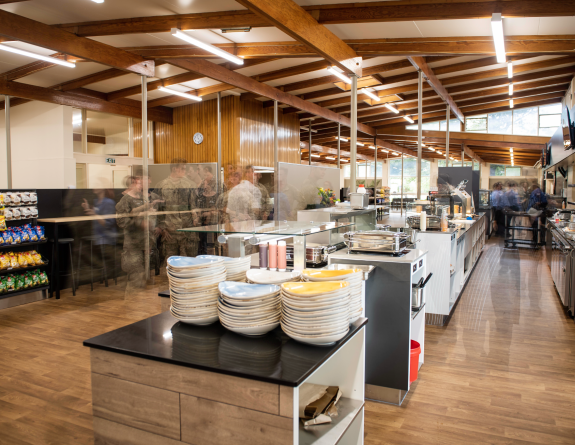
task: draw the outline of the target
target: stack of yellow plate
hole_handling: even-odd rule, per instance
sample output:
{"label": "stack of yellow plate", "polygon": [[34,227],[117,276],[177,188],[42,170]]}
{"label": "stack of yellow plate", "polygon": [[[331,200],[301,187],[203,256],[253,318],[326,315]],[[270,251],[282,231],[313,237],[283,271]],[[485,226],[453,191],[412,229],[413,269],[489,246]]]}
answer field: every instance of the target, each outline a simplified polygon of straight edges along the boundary
{"label": "stack of yellow plate", "polygon": [[339,281],[345,281],[349,283],[350,287],[350,295],[351,299],[350,304],[350,323],[358,319],[362,314],[363,308],[362,304],[363,282],[363,273],[361,269],[343,269],[339,270],[311,269],[306,269],[302,272],[302,276],[305,281],[314,282]]}
{"label": "stack of yellow plate", "polygon": [[326,282],[290,282],[281,284],[282,311],[281,322],[282,330],[290,337],[300,342],[318,345],[330,345],[343,338],[349,330],[350,288],[349,283],[342,281],[328,281]]}

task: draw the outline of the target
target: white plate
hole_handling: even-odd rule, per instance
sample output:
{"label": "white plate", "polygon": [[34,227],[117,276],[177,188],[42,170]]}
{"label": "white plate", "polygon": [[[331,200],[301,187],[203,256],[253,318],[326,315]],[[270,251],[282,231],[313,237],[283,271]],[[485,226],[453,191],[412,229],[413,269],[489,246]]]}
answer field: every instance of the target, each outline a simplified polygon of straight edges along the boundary
{"label": "white plate", "polygon": [[243,335],[258,336],[263,335],[271,331],[280,325],[279,321],[277,322],[266,325],[253,326],[249,327],[243,327],[239,328],[223,325],[229,330]]}
{"label": "white plate", "polygon": [[279,323],[281,319],[280,315],[257,319],[243,320],[239,321],[235,319],[232,319],[220,313],[219,312],[220,321],[228,326],[237,327],[247,327],[260,325],[264,325],[274,323]]}
{"label": "white plate", "polygon": [[349,327],[347,330],[337,334],[325,336],[308,337],[299,335],[292,332],[288,331],[282,326],[282,330],[291,338],[300,342],[310,344],[321,346],[328,346],[333,344],[337,341],[341,340],[346,335],[349,330]]}
{"label": "white plate", "polygon": [[250,299],[266,297],[271,294],[280,293],[280,288],[276,285],[270,285],[256,284],[233,282],[225,281],[220,283],[218,287],[221,293],[231,298],[240,299]]}
{"label": "white plate", "polygon": [[167,264],[170,268],[179,269],[190,269],[204,267],[209,267],[215,264],[219,263],[223,263],[223,259],[221,257],[215,258],[208,258],[200,259],[191,257],[177,256],[172,256],[167,259]]}
{"label": "white plate", "polygon": [[290,281],[300,281],[301,277],[301,271],[287,271],[283,272],[279,271],[273,271],[258,269],[251,269],[246,272],[247,279],[254,283],[261,284],[279,284]]}

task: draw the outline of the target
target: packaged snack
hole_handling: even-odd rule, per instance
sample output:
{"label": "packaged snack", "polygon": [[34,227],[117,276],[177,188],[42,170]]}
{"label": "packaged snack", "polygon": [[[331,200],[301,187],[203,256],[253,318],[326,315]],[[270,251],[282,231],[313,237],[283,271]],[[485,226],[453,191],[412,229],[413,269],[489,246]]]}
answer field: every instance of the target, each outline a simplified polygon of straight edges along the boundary
{"label": "packaged snack", "polygon": [[7,292],[6,285],[6,277],[0,277],[0,294],[6,293]]}
{"label": "packaged snack", "polygon": [[9,293],[9,291],[13,291],[15,288],[15,277],[12,275],[10,275],[6,277],[6,289]]}
{"label": "packaged snack", "polygon": [[30,242],[30,236],[28,230],[18,229],[18,231],[21,237],[22,242]]}
{"label": "packaged snack", "polygon": [[38,236],[36,230],[33,228],[28,228],[27,231],[29,232],[29,236],[30,242],[33,242],[38,241]]}
{"label": "packaged snack", "polygon": [[4,206],[5,204],[5,194],[4,192],[0,192],[0,206]]}
{"label": "packaged snack", "polygon": [[15,284],[14,288],[16,291],[21,290],[24,288],[24,276],[22,275],[17,275],[15,278]]}
{"label": "packaged snack", "polygon": [[20,267],[26,267],[28,266],[28,262],[24,252],[19,252],[17,255],[17,260],[19,264]]}
{"label": "packaged snack", "polygon": [[10,205],[11,203],[10,199],[10,195],[7,193],[2,193],[3,199],[3,200],[4,205]]}
{"label": "packaged snack", "polygon": [[36,226],[36,230],[38,237],[38,239],[43,241],[46,240],[45,234],[44,231],[44,227],[42,226]]}
{"label": "packaged snack", "polygon": [[21,244],[22,241],[21,236],[19,230],[11,230],[12,240],[13,240],[13,244]]}
{"label": "packaged snack", "polygon": [[36,204],[37,202],[37,193],[35,192],[30,192],[30,203],[32,204]]}
{"label": "packaged snack", "polygon": [[6,208],[4,211],[5,220],[8,221],[12,220],[13,218],[13,214],[12,209]]}
{"label": "packaged snack", "polygon": [[8,255],[4,254],[0,254],[0,269],[4,270],[9,268],[10,266],[10,260]]}
{"label": "packaged snack", "polygon": [[30,212],[30,216],[31,218],[35,218],[38,217],[38,210],[36,206],[32,206],[30,207],[29,208]]}
{"label": "packaged snack", "polygon": [[20,220],[21,218],[21,213],[19,208],[14,208],[13,210],[12,208],[13,219],[16,220]]}
{"label": "packaged snack", "polygon": [[29,219],[31,216],[30,208],[28,207],[21,207],[20,210],[21,215],[21,219]]}
{"label": "packaged snack", "polygon": [[32,266],[36,265],[35,260],[33,256],[31,251],[23,252],[24,256],[25,255],[28,266]]}
{"label": "packaged snack", "polygon": [[18,260],[16,254],[13,253],[15,252],[9,252],[8,255],[10,262],[10,268],[18,268],[19,266]]}
{"label": "packaged snack", "polygon": [[5,231],[7,229],[5,217],[4,215],[0,215],[0,231]]}
{"label": "packaged snack", "polygon": [[47,284],[49,283],[47,273],[43,271],[42,270],[39,274],[40,282],[42,284]]}
{"label": "packaged snack", "polygon": [[12,232],[11,230],[7,230],[1,233],[4,240],[4,244],[12,244],[13,242]]}
{"label": "packaged snack", "polygon": [[30,193],[28,192],[21,192],[20,195],[21,201],[23,205],[26,205],[30,203]]}
{"label": "packaged snack", "polygon": [[1,234],[0,232],[0,245],[4,245],[5,243],[5,242],[4,238]]}
{"label": "packaged snack", "polygon": [[28,273],[23,276],[24,278],[24,288],[28,288],[33,287],[33,281],[30,273]]}
{"label": "packaged snack", "polygon": [[12,206],[17,206],[21,205],[21,200],[20,196],[16,193],[12,192],[11,194],[10,192],[10,201]]}
{"label": "packaged snack", "polygon": [[35,265],[40,265],[44,264],[44,262],[40,254],[39,255],[36,251],[32,251],[30,252],[29,252]]}
{"label": "packaged snack", "polygon": [[31,273],[32,286],[35,287],[39,285],[40,285],[40,279],[38,271],[35,271]]}

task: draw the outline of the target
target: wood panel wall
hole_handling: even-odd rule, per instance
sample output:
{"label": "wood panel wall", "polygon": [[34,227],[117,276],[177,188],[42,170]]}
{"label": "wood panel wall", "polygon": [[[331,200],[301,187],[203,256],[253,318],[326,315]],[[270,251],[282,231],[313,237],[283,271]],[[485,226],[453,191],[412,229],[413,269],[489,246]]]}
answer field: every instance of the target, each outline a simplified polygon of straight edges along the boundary
{"label": "wood panel wall", "polygon": [[[242,101],[236,96],[222,97],[222,163],[224,167],[228,164],[243,166],[248,165],[273,166],[273,108],[264,109],[261,103],[254,101]],[[155,163],[170,163],[173,158],[181,158],[189,162],[217,162],[217,103],[215,99],[203,102],[174,108],[174,125],[156,122],[154,148]],[[279,114],[279,161],[285,162],[299,163],[299,121],[296,115],[285,115]],[[193,135],[200,131],[204,136],[204,141],[198,146],[193,141]],[[134,127],[134,136],[139,135]],[[141,126],[139,132],[141,139]],[[141,142],[139,147],[141,155]]]}

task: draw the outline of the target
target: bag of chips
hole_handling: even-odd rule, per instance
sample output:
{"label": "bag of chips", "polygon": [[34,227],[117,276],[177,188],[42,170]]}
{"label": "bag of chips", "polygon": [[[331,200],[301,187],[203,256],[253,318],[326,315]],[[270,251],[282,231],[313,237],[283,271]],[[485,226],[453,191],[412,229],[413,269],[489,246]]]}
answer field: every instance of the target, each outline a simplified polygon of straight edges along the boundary
{"label": "bag of chips", "polygon": [[6,220],[4,215],[0,215],[0,231],[4,231],[7,230],[6,221]]}
{"label": "bag of chips", "polygon": [[[27,252],[31,255],[32,261],[35,265],[40,265],[44,264],[44,262],[40,254],[39,255],[36,251]],[[29,264],[31,264],[30,261]]]}
{"label": "bag of chips", "polygon": [[10,260],[8,255],[4,254],[0,254],[0,269],[4,270],[9,268],[10,266]]}
{"label": "bag of chips", "polygon": [[13,291],[15,288],[15,277],[12,275],[10,275],[6,277],[6,290],[9,291]]}
{"label": "bag of chips", "polygon": [[30,242],[30,237],[29,232],[30,231],[26,230],[19,229],[18,231],[21,237],[22,242],[26,242],[24,243]]}
{"label": "bag of chips", "polygon": [[13,253],[15,252],[9,252],[8,254],[10,262],[10,268],[18,268],[19,266],[18,260],[16,254]]}
{"label": "bag of chips", "polygon": [[40,285],[40,280],[38,271],[35,271],[31,273],[32,287],[35,287]]}
{"label": "bag of chips", "polygon": [[12,232],[11,230],[7,230],[1,233],[4,241],[4,244],[13,244]]}
{"label": "bag of chips", "polygon": [[36,230],[38,237],[38,239],[43,241],[46,240],[44,229],[44,227],[42,226],[36,226]]}
{"label": "bag of chips", "polygon": [[26,267],[28,266],[28,262],[24,252],[19,252],[17,255],[17,259],[20,267]]}
{"label": "bag of chips", "polygon": [[17,275],[15,278],[15,284],[14,288],[16,291],[21,290],[24,288],[24,279],[23,275]]}
{"label": "bag of chips", "polygon": [[12,235],[13,243],[14,244],[21,244],[22,241],[21,236],[19,230],[16,229],[18,228],[10,230]]}
{"label": "bag of chips", "polygon": [[46,273],[47,272],[42,271],[39,273],[40,283],[43,284],[48,284],[49,282],[48,277]]}
{"label": "bag of chips", "polygon": [[2,201],[4,205],[9,205],[11,204],[10,199],[10,195],[7,193],[2,193]]}
{"label": "bag of chips", "polygon": [[28,266],[32,266],[36,265],[36,263],[31,251],[26,251],[28,252],[24,252]]}
{"label": "bag of chips", "polygon": [[28,273],[24,275],[24,288],[28,288],[33,287],[33,281],[30,273]]}
{"label": "bag of chips", "polygon": [[6,285],[6,277],[0,277],[0,294],[6,293],[7,292]]}
{"label": "bag of chips", "polygon": [[29,234],[29,236],[30,242],[34,242],[38,241],[38,236],[36,230],[33,228],[28,228],[27,230]]}
{"label": "bag of chips", "polygon": [[30,192],[30,203],[32,204],[36,204],[37,202],[37,193],[35,192]]}

